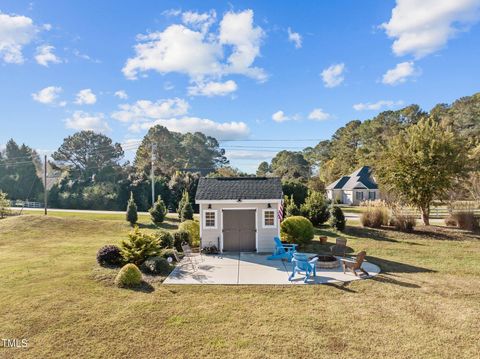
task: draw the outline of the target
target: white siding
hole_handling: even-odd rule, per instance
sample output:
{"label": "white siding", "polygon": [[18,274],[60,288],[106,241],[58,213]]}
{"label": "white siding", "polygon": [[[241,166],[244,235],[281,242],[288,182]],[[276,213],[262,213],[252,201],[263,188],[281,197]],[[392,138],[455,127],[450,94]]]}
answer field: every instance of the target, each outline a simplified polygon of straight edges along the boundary
{"label": "white siding", "polygon": [[[223,225],[222,220],[222,210],[248,209],[252,209],[256,210],[256,224],[257,230],[256,234],[257,252],[271,253],[274,248],[274,243],[273,238],[280,235],[279,222],[277,219],[275,222],[275,226],[272,228],[263,228],[263,210],[268,208],[268,203],[247,203],[243,202],[239,203],[229,203],[213,202],[200,204],[200,227],[201,245],[202,247],[215,245],[222,251],[222,229]],[[216,222],[216,228],[206,228],[204,222],[204,214],[205,210],[209,210],[208,205],[210,204],[212,210],[216,210],[217,215]],[[279,200],[272,200],[271,204],[271,208],[275,210],[275,215],[278,215]]]}

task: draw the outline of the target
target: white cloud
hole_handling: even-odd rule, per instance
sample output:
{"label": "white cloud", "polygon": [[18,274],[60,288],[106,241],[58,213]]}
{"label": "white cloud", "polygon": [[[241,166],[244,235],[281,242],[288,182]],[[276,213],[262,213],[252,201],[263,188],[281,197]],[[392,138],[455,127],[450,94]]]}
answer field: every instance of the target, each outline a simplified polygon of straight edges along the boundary
{"label": "white cloud", "polygon": [[160,100],[154,102],[147,100],[140,100],[131,105],[129,104],[123,104],[119,106],[120,110],[113,113],[111,117],[122,122],[145,122],[154,119],[175,117],[182,116],[188,113],[189,105],[185,100],[177,98],[172,99]]}
{"label": "white cloud", "polygon": [[216,13],[214,9],[209,12],[205,13],[201,13],[193,12],[189,11],[182,13],[182,22],[187,25],[190,25],[192,28],[201,30],[203,32],[207,32],[211,25],[215,24],[216,18]]}
{"label": "white cloud", "polygon": [[291,28],[289,26],[288,31],[288,37],[289,41],[293,42],[296,48],[298,49],[302,47],[302,38],[300,34],[296,32],[292,32]]}
{"label": "white cloud", "polygon": [[392,45],[392,49],[395,54],[400,56],[402,55],[411,54],[418,58],[428,55],[444,47],[449,40],[460,32],[468,29],[468,26],[479,20],[479,14],[480,2],[476,0],[397,0],[396,5],[388,22],[382,24],[381,26],[386,32],[389,37],[395,39]]}
{"label": "white cloud", "polygon": [[85,104],[90,105],[95,104],[97,100],[96,96],[92,91],[91,89],[83,89],[77,93],[75,103],[80,105]]}
{"label": "white cloud", "polygon": [[91,114],[81,111],[75,111],[71,117],[66,119],[65,122],[66,127],[71,129],[78,130],[89,130],[97,132],[106,132],[110,131],[110,128],[105,120],[105,117],[103,113]]}
{"label": "white cloud", "polygon": [[408,78],[414,77],[419,75],[420,71],[414,67],[414,62],[410,61],[411,62],[404,62],[397,64],[395,68],[389,70],[383,75],[382,79],[382,83],[390,85],[395,85],[406,82]]}
{"label": "white cloud", "polygon": [[332,117],[330,114],[324,111],[320,108],[315,108],[309,113],[308,118],[308,119],[317,121],[321,121],[331,119]]}
{"label": "white cloud", "polygon": [[331,88],[335,87],[339,85],[344,81],[344,77],[343,75],[345,68],[344,62],[339,64],[335,64],[323,70],[321,74],[325,87]]}
{"label": "white cloud", "polygon": [[121,99],[128,99],[128,97],[127,93],[123,90],[119,90],[115,92],[114,95],[115,96]]}
{"label": "white cloud", "polygon": [[226,152],[226,156],[230,159],[262,159],[260,160],[270,159],[275,156],[277,152],[271,151],[270,151],[256,150],[258,151],[246,150],[226,149],[225,152]]}
{"label": "white cloud", "polygon": [[358,103],[353,105],[353,108],[357,111],[362,111],[379,110],[383,108],[392,108],[394,107],[403,105],[404,102],[400,100],[398,101],[385,100],[381,100],[373,103]]}
{"label": "white cloud", "polygon": [[183,118],[160,119],[154,121],[146,122],[139,124],[133,124],[129,129],[134,132],[149,128],[156,125],[160,125],[165,127],[172,131],[184,133],[189,132],[195,132],[199,131],[207,135],[224,140],[244,139],[248,136],[250,131],[246,123],[233,121],[221,123],[213,121],[209,119],[205,119],[194,117],[181,117]]}
{"label": "white cloud", "polygon": [[31,42],[35,37],[38,31],[31,18],[24,16],[11,15],[0,13],[0,59],[7,63],[21,64],[25,61],[22,53],[23,47]]}
{"label": "white cloud", "polygon": [[281,110],[280,110],[276,112],[272,115],[272,120],[276,122],[282,122],[289,121],[290,119],[289,117],[285,115],[285,113]]}
{"label": "white cloud", "polygon": [[194,96],[205,96],[209,97],[218,96],[224,96],[234,92],[237,90],[237,84],[233,80],[229,80],[225,82],[209,82],[205,83],[201,82],[195,84],[195,85],[188,87],[188,91],[189,95]]}
{"label": "white cloud", "polygon": [[[134,46],[135,56],[128,59],[122,70],[127,79],[136,79],[140,73],[153,70],[163,74],[171,72],[177,72],[187,74],[193,81],[199,81],[205,78],[217,78],[229,74],[241,74],[255,78],[261,81],[267,79],[263,69],[251,66],[260,53],[260,44],[264,34],[261,28],[253,25],[253,10],[246,10],[238,13],[227,11],[220,24],[219,34],[202,29],[196,30],[204,16],[208,17],[205,23],[210,24],[213,18],[213,12],[206,14],[184,13],[183,19],[190,27],[184,24],[175,24],[168,27],[163,31],[137,36],[138,43]],[[223,61],[224,52],[230,53],[227,59]],[[204,21],[201,26],[205,27]]]}
{"label": "white cloud", "polygon": [[[50,86],[45,88],[44,88],[37,92],[32,94],[32,98],[36,101],[45,104],[55,104],[57,99],[59,95],[62,91],[62,87]],[[67,103],[61,102],[59,105],[61,106],[66,104]]]}
{"label": "white cloud", "polygon": [[111,117],[119,121],[126,123],[130,123],[129,130],[135,132],[147,129],[155,125],[161,125],[167,127],[169,130],[183,133],[200,131],[208,135],[214,136],[219,139],[239,139],[246,138],[250,132],[246,123],[233,121],[220,123],[209,119],[200,118],[192,116],[188,116],[189,104],[183,99],[176,98],[172,99],[160,100],[155,102],[147,100],[141,100],[131,104],[127,104],[119,105],[119,111],[112,113]]}
{"label": "white cloud", "polygon": [[247,10],[238,13],[232,12],[227,12],[224,16],[220,24],[220,29],[219,40],[221,44],[233,46],[233,50],[227,60],[229,64],[226,70],[227,73],[234,73],[243,74],[255,78],[260,81],[266,81],[266,75],[263,69],[255,67],[251,67],[255,59],[260,53],[260,45],[264,35],[263,30],[258,26],[254,27],[253,20],[254,14],[252,10]]}
{"label": "white cloud", "polygon": [[62,62],[60,58],[56,56],[53,52],[55,49],[55,47],[50,45],[44,45],[37,47],[36,51],[35,60],[36,60],[38,64],[48,67],[49,63],[60,63]]}

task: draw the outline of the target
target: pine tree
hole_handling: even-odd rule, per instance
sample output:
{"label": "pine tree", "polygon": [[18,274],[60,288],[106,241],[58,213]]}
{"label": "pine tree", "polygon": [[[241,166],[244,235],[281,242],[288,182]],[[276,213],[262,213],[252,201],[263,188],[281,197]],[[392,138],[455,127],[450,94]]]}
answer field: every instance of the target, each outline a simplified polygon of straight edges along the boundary
{"label": "pine tree", "polygon": [[186,203],[190,203],[190,201],[189,194],[187,190],[184,190],[183,193],[181,200],[180,200],[178,205],[177,212],[179,216],[180,220],[182,217],[182,212],[184,207]]}
{"label": "pine tree", "polygon": [[181,222],[183,222],[187,220],[193,220],[193,217],[194,213],[193,208],[190,202],[186,202],[181,212]]}
{"label": "pine tree", "polygon": [[133,193],[131,191],[130,193],[130,199],[129,199],[127,204],[126,219],[132,226],[136,224],[138,220],[137,207],[133,197]]}
{"label": "pine tree", "polygon": [[156,202],[154,204],[152,208],[150,208],[149,213],[150,213],[152,222],[157,225],[163,222],[165,218],[166,214],[166,207],[160,195],[159,195]]}
{"label": "pine tree", "polygon": [[139,265],[143,263],[147,258],[155,256],[159,254],[161,249],[158,241],[151,235],[140,231],[136,225],[133,230],[128,235],[128,239],[122,240],[121,245],[121,253],[123,258],[125,262],[129,263],[133,263]]}
{"label": "pine tree", "polygon": [[288,203],[285,208],[285,217],[298,216],[301,214],[300,210],[297,206],[295,202],[292,194],[289,200],[288,199]]}

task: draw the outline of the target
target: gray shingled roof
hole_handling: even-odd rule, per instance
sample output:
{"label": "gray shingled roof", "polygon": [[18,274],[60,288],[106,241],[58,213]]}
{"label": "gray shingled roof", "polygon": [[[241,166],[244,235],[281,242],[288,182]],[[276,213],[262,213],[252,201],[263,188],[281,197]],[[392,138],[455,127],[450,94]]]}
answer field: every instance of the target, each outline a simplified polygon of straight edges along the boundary
{"label": "gray shingled roof", "polygon": [[280,178],[252,177],[233,177],[231,178],[200,178],[197,189],[195,200],[222,200],[255,199],[283,199],[282,187]]}
{"label": "gray shingled roof", "polygon": [[363,166],[348,176],[344,176],[327,186],[326,189],[334,189],[351,190],[357,188],[378,189],[378,185],[374,180],[371,175],[371,168],[368,166]]}

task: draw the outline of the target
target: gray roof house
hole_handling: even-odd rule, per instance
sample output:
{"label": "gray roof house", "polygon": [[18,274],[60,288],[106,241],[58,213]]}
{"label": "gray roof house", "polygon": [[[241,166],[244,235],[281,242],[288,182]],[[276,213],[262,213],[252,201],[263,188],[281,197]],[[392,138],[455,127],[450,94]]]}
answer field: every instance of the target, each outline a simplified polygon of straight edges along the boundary
{"label": "gray roof house", "polygon": [[368,166],[363,166],[349,175],[340,178],[326,187],[327,194],[327,198],[335,202],[357,205],[364,200],[376,200],[380,198],[378,186],[372,175],[372,169]]}
{"label": "gray roof house", "polygon": [[195,201],[199,205],[201,248],[216,245],[220,251],[243,251],[272,252],[274,248],[273,238],[280,235],[280,229],[278,217],[278,213],[283,196],[280,178],[252,177],[233,177],[231,178],[201,178],[198,184]]}

